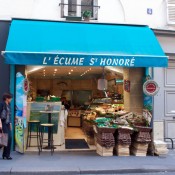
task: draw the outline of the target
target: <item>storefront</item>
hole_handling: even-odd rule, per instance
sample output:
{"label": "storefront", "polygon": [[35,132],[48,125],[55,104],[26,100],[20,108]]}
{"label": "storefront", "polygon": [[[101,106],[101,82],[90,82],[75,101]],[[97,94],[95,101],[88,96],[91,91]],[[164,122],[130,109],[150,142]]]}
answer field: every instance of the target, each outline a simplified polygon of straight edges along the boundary
{"label": "storefront", "polygon": [[[57,147],[64,145],[72,139],[81,139],[85,137],[89,148],[97,149],[97,153],[101,154],[103,142],[99,135],[104,134],[110,144],[114,144],[111,150],[115,146],[116,150],[120,150],[120,144],[115,145],[114,137],[109,135],[118,132],[122,129],[127,130],[127,137],[131,140],[130,136],[134,129],[130,126],[140,122],[146,126],[151,125],[151,118],[148,124],[144,119],[142,113],[143,108],[147,107],[146,111],[152,113],[152,97],[144,95],[142,90],[143,82],[152,77],[151,67],[166,67],[168,61],[152,31],[148,26],[105,24],[84,23],[24,20],[14,19],[11,24],[6,50],[2,53],[5,58],[6,63],[11,65],[11,70],[14,74],[10,77],[14,83],[12,89],[12,93],[16,94],[15,104],[17,108],[16,116],[15,139],[21,143],[16,143],[18,151],[25,152],[25,140],[28,120],[37,119],[44,123],[46,117],[41,113],[49,103],[59,114],[52,115],[55,126],[55,133],[54,138]],[[62,120],[60,98],[66,96],[70,104],[70,109],[68,115],[67,122]],[[32,82],[31,87],[32,91],[27,95],[23,90],[21,85],[28,86],[27,82],[23,83],[26,76]],[[76,138],[71,127],[77,127],[84,131],[85,135],[80,138]],[[15,65],[25,66],[26,75],[23,75],[18,72],[15,76]],[[126,148],[129,150],[130,141],[128,140]],[[149,84],[148,91],[152,89],[153,84]],[[21,133],[19,134],[19,122]],[[94,134],[97,136],[94,141]],[[93,131],[93,125],[96,126]],[[66,133],[63,132],[66,127]]]}

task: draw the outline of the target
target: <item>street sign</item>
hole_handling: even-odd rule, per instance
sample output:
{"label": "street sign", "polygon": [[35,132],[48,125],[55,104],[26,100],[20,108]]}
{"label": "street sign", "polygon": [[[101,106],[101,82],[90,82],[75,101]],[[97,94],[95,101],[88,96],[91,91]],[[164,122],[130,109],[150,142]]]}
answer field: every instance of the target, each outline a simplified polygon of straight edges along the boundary
{"label": "street sign", "polygon": [[143,85],[143,90],[144,94],[145,94],[149,96],[153,96],[157,94],[160,88],[159,87],[157,83],[153,80],[147,80]]}

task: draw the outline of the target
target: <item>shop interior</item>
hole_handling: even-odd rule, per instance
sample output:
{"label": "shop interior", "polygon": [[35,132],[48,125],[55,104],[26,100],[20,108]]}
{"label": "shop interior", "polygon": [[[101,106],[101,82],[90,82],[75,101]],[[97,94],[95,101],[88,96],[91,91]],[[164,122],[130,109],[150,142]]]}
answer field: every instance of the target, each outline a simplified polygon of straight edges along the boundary
{"label": "shop interior", "polygon": [[[124,68],[114,67],[60,67],[46,66],[48,67],[40,66],[26,66],[26,75],[30,83],[30,89],[27,100],[28,107],[32,103],[36,102],[40,104],[44,102],[48,103],[49,102],[62,104],[63,97],[69,105],[67,118],[64,124],[64,136],[60,136],[64,139],[83,139],[87,142],[88,146],[88,150],[92,150],[96,149],[94,142],[88,135],[84,130],[83,125],[83,117],[91,108],[96,107],[101,104],[111,105],[107,107],[114,112],[121,111],[121,112],[125,110],[124,106],[123,73]],[[65,143],[64,141],[59,144],[55,146],[57,150],[65,150]],[[37,147],[29,147],[26,151],[33,151],[37,150]],[[32,145],[35,145],[36,141],[35,139],[32,139]],[[60,137],[55,136],[54,138],[55,140],[60,139]],[[31,112],[28,117],[30,120]]]}

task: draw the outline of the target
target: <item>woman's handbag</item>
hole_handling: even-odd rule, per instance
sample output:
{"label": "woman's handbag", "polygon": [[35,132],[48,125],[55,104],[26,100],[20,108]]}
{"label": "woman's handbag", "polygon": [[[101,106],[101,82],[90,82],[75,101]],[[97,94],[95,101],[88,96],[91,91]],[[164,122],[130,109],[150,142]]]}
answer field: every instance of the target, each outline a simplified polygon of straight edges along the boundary
{"label": "woman's handbag", "polygon": [[3,109],[1,113],[1,117],[0,115],[1,120],[6,120],[7,118],[7,111],[4,106]]}
{"label": "woman's handbag", "polygon": [[0,147],[5,146],[7,146],[8,142],[8,134],[4,133],[3,132],[1,128],[0,133]]}

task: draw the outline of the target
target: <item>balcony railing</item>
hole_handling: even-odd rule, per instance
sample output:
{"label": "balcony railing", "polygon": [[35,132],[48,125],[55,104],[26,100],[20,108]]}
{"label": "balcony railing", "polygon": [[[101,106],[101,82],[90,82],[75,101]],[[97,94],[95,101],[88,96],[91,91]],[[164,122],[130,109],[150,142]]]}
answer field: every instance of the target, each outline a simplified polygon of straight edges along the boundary
{"label": "balcony railing", "polygon": [[[91,10],[88,8],[91,8],[92,14],[92,15],[91,19],[96,20],[98,19],[98,9],[101,7],[97,5],[93,5],[79,4],[73,4],[63,3],[59,3],[59,6],[61,6],[61,17],[65,18],[69,18],[70,19],[71,17],[75,19],[75,18],[80,19],[82,16],[82,14],[84,10],[81,9],[85,9],[81,7],[87,7],[87,10]],[[72,11],[73,7],[71,10],[70,11],[69,6],[74,7],[77,7],[73,10]]]}

